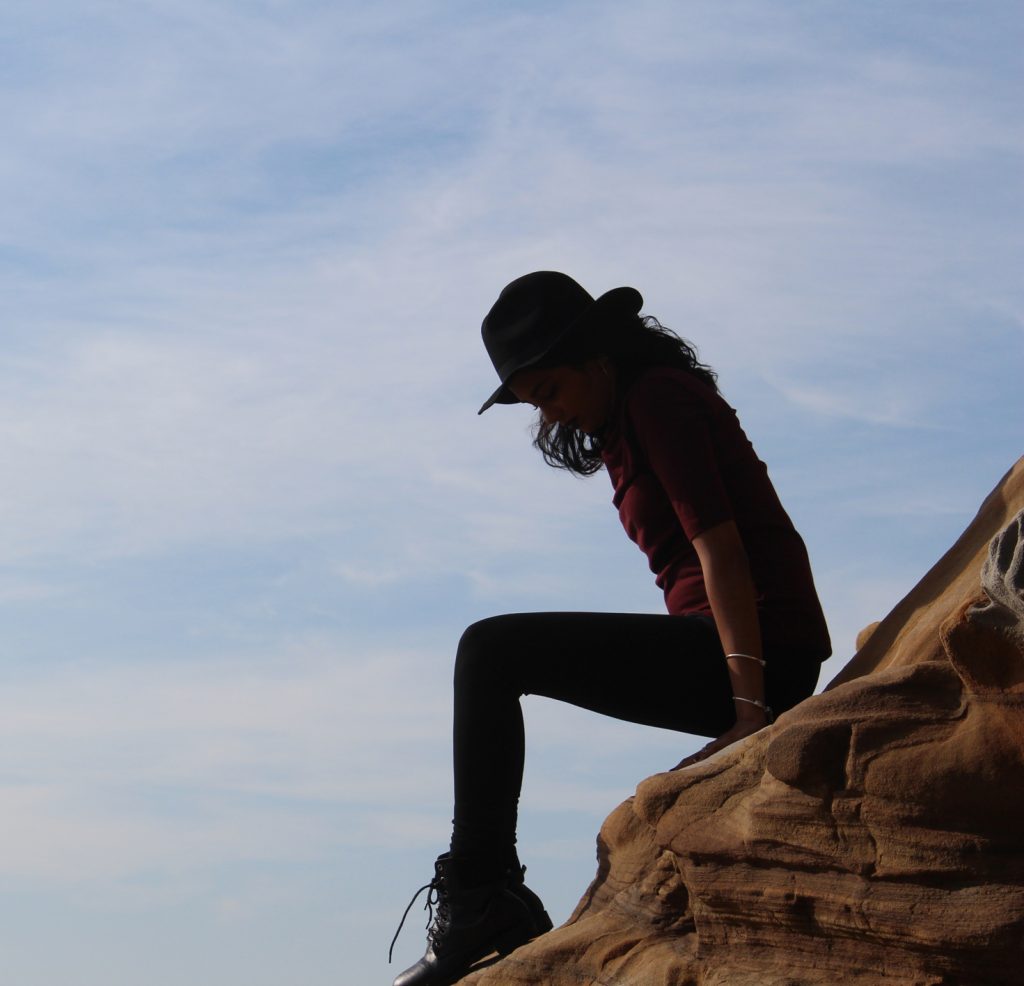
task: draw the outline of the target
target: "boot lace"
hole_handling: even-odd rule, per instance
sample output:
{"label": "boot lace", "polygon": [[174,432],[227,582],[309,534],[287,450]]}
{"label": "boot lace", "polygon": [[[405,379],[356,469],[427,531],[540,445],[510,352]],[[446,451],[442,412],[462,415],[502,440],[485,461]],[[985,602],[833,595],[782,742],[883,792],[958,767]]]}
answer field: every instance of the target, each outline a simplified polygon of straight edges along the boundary
{"label": "boot lace", "polygon": [[407,906],[390,945],[388,961],[390,965],[392,959],[393,949],[404,926],[405,921],[413,905],[423,891],[427,891],[424,908],[428,913],[426,928],[429,945],[435,946],[444,936],[450,923],[450,915],[443,875],[439,871],[430,882],[417,890]]}

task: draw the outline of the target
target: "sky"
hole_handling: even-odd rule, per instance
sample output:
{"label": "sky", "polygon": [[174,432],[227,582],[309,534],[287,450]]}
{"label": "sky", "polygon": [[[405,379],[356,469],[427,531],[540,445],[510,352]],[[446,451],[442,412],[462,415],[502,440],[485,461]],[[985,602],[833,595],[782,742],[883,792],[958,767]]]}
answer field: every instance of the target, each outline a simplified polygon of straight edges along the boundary
{"label": "sky", "polygon": [[[1022,242],[1024,12],[1016,1],[697,0],[331,3],[314,0],[7,0],[0,12],[0,838],[0,978],[6,986],[295,986],[388,982],[423,951],[422,923],[412,914],[389,969],[386,950],[403,909],[450,835],[450,662],[463,627],[493,613],[545,609],[662,611],[646,561],[621,532],[604,474],[583,481],[545,467],[530,445],[528,408],[475,411],[496,384],[478,334],[480,321],[506,281],[534,269],[567,270],[594,294],[628,283],[712,365],[807,543],[835,645],[821,687],[852,657],[857,630],[888,612],[956,538],[1024,447]],[[594,874],[594,840],[602,819],[643,780],[704,744],[702,739],[620,723],[531,697],[519,851],[556,922],[564,921]]]}

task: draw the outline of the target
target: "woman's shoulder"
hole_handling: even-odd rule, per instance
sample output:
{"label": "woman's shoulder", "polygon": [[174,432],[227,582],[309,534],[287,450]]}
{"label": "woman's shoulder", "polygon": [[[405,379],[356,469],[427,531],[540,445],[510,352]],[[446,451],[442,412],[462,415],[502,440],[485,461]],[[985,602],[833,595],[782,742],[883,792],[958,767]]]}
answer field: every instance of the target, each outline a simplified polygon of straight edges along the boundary
{"label": "woman's shoulder", "polygon": [[661,366],[656,366],[643,369],[630,381],[623,395],[623,409],[631,418],[662,414],[673,411],[677,413],[687,410],[691,413],[704,411],[724,403],[716,390],[694,374],[680,368]]}

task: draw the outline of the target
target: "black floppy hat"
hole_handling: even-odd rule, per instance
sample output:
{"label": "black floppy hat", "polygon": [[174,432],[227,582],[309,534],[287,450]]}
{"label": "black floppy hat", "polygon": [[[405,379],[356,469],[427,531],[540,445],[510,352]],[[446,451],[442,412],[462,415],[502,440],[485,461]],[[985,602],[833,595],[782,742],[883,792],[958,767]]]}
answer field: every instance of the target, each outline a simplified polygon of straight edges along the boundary
{"label": "black floppy hat", "polygon": [[609,319],[637,315],[642,305],[642,295],[632,287],[615,288],[595,299],[574,279],[563,273],[552,271],[538,271],[523,276],[509,283],[502,291],[482,323],[482,337],[501,384],[479,410],[480,415],[494,403],[511,404],[520,403],[505,384],[519,370],[537,363],[571,332],[599,324]]}

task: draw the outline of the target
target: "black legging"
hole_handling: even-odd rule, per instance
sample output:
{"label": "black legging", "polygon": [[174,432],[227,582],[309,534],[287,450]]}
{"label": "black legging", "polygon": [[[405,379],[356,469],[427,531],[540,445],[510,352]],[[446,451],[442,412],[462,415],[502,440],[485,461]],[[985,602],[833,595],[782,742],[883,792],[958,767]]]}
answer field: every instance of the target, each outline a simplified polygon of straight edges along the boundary
{"label": "black legging", "polygon": [[[519,698],[526,693],[547,696],[623,720],[711,737],[725,733],[736,721],[730,678],[714,623],[709,619],[695,616],[554,612],[496,616],[471,625],[460,640],[454,674],[454,763],[455,803],[453,853],[478,858],[514,860],[515,831],[524,760],[524,728]],[[816,661],[785,661],[790,655],[766,655],[765,682],[767,703],[777,715],[813,693],[820,666]]]}

